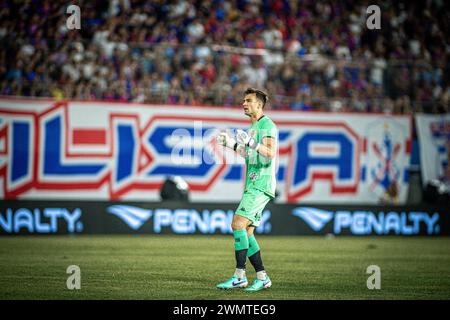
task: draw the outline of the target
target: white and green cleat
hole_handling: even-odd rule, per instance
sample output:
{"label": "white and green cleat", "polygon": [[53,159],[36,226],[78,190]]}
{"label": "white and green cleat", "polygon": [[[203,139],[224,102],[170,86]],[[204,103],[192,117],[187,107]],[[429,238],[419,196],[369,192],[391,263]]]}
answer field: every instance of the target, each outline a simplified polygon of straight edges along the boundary
{"label": "white and green cleat", "polygon": [[243,288],[247,286],[248,285],[248,281],[246,277],[244,276],[243,278],[239,278],[233,275],[233,276],[224,282],[217,284],[216,287],[220,289],[226,289]]}
{"label": "white and green cleat", "polygon": [[255,279],[252,285],[244,290],[247,292],[254,292],[259,291],[263,289],[267,289],[267,288],[271,287],[272,283],[269,277],[265,277],[267,278],[263,280],[257,279]]}

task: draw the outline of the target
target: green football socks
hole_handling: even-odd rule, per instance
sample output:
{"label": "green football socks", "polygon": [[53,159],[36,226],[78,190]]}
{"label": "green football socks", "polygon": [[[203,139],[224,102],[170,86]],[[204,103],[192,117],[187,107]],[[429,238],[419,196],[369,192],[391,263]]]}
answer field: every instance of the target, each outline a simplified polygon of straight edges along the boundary
{"label": "green football socks", "polygon": [[246,250],[249,248],[249,238],[248,238],[246,229],[238,229],[240,230],[235,230],[233,231],[234,239],[234,243],[235,251]]}
{"label": "green football socks", "polygon": [[247,252],[247,256],[250,257],[260,250],[260,248],[258,244],[254,235],[253,234],[249,236],[248,235],[249,248]]}
{"label": "green football socks", "polygon": [[236,268],[245,270],[246,261],[247,257],[247,253],[249,246],[249,240],[248,238],[246,229],[238,229],[240,230],[235,230],[233,231],[234,241],[235,255],[236,261]]}

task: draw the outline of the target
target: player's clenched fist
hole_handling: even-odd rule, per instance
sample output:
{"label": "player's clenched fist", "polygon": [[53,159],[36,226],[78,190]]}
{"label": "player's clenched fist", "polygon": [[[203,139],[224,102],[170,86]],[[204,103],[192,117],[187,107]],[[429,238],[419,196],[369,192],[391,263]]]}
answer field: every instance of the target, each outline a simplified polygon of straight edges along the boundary
{"label": "player's clenched fist", "polygon": [[233,149],[236,143],[236,140],[230,136],[227,132],[223,131],[217,135],[216,139],[218,143],[219,144],[230,148]]}
{"label": "player's clenched fist", "polygon": [[247,132],[244,131],[240,129],[237,130],[236,138],[238,143],[244,145],[248,146],[253,149],[258,149],[259,145],[256,141],[256,140],[250,137]]}

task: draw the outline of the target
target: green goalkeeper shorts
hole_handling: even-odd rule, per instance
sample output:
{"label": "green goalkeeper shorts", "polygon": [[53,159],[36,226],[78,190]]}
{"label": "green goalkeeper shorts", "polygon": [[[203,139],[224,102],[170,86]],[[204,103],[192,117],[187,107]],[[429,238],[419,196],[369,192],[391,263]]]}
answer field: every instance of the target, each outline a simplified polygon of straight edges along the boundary
{"label": "green goalkeeper shorts", "polygon": [[246,218],[251,221],[251,226],[258,227],[260,223],[262,212],[264,208],[271,199],[272,198],[262,191],[255,189],[248,189],[250,190],[245,190],[242,198],[237,210],[235,214]]}

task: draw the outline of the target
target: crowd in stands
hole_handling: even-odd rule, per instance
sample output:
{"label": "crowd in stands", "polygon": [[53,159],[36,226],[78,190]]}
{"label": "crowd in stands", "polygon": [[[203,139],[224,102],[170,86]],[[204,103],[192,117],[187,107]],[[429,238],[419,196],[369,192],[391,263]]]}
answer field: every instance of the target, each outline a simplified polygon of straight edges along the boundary
{"label": "crowd in stands", "polygon": [[[249,86],[265,89],[271,97],[270,107],[276,109],[397,113],[408,114],[415,112],[449,113],[450,95],[450,5],[446,0],[409,1],[378,1],[381,14],[381,29],[371,30],[366,25],[370,1],[265,0],[161,1],[128,0],[90,1],[28,0],[21,1],[7,0],[0,2],[0,95],[13,95],[61,99],[98,100],[191,105],[212,105],[232,107],[240,104],[243,92]],[[67,26],[69,4],[79,5],[81,12],[81,30],[71,30]]]}

